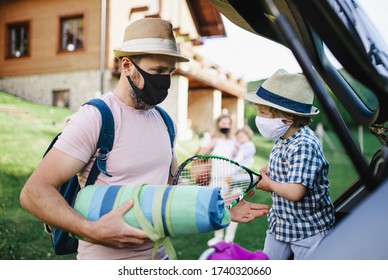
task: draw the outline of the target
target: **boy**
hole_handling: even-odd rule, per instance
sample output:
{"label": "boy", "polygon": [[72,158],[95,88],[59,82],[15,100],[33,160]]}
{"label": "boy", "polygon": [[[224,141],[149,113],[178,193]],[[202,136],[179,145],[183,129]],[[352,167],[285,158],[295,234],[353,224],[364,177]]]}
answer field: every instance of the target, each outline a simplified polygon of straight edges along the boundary
{"label": "boy", "polygon": [[300,74],[290,74],[281,69],[276,72],[261,85],[256,93],[248,93],[246,99],[256,104],[258,111],[256,118],[256,125],[259,131],[264,137],[275,140],[267,165],[261,169],[262,179],[256,188],[272,193],[273,203],[268,216],[269,228],[267,233],[263,251],[272,259],[288,259],[293,252],[295,259],[304,259],[311,248],[315,245],[327,234],[334,224],[334,208],[329,195],[329,183],[327,178],[329,165],[324,156],[321,145],[313,131],[307,126],[311,124],[311,117],[319,113],[318,109],[312,106],[314,94],[305,77]]}

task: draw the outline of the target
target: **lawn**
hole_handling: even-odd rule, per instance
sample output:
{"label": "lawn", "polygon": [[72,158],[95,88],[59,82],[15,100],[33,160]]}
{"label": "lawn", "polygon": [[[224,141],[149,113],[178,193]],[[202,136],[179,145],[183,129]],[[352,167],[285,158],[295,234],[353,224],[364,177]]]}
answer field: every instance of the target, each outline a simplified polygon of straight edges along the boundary
{"label": "lawn", "polygon": [[[1,150],[0,161],[0,259],[74,259],[75,255],[57,256],[53,253],[48,235],[44,233],[42,223],[33,216],[21,208],[19,202],[19,193],[26,180],[39,162],[48,145],[52,139],[62,128],[66,118],[72,112],[62,108],[57,108],[30,103],[4,93],[0,92],[0,146]],[[331,196],[334,201],[351,183],[357,179],[357,175],[347,156],[340,147],[338,139],[329,133],[332,140],[339,148],[332,150],[324,144],[325,153],[331,165],[329,179],[331,183]],[[262,217],[248,224],[240,224],[237,231],[235,242],[252,251],[262,249],[267,225],[266,217]],[[207,249],[206,241],[212,237],[213,233],[198,235],[175,237],[172,240],[179,259],[197,259],[203,251]],[[254,169],[258,169],[266,163],[272,143],[255,134],[254,140],[257,150],[255,160]],[[176,148],[179,162],[195,152],[198,147],[198,140],[179,141]],[[365,156],[369,161],[379,145],[376,139],[365,133]],[[270,204],[270,197],[268,193],[257,192],[250,200],[259,203]]]}

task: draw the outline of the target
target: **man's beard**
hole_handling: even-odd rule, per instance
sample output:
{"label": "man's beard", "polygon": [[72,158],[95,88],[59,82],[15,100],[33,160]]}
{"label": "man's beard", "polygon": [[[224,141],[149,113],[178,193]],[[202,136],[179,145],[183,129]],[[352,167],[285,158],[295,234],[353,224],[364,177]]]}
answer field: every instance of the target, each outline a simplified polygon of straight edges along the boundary
{"label": "man's beard", "polygon": [[134,108],[140,110],[149,110],[155,108],[156,105],[151,105],[147,104],[139,98],[136,95],[134,91],[130,88],[129,87],[129,91],[128,96],[132,99],[134,104]]}

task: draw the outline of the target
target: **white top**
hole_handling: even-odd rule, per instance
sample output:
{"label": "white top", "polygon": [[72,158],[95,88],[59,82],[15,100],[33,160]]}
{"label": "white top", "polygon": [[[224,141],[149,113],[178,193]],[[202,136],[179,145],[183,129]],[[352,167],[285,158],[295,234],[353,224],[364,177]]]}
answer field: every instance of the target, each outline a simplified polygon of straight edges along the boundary
{"label": "white top", "polygon": [[[232,157],[232,153],[235,148],[236,142],[234,139],[227,139],[217,138],[214,146],[212,152],[211,150],[210,154],[220,156],[231,159]],[[202,139],[200,146],[201,148],[205,148],[209,146],[211,143],[212,139],[209,133],[206,133]]]}
{"label": "white top", "polygon": [[238,150],[236,156],[232,159],[234,160],[240,164],[247,167],[251,167],[252,165],[254,160],[254,156],[256,152],[256,149],[254,143],[251,141],[246,141],[248,142],[243,143],[238,146]]}

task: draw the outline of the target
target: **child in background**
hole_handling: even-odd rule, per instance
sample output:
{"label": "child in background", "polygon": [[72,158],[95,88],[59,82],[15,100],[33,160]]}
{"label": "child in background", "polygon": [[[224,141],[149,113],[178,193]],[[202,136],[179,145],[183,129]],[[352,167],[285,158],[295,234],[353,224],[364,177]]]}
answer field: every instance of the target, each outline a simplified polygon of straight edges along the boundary
{"label": "child in background", "polygon": [[253,135],[253,131],[247,126],[237,130],[235,134],[237,142],[236,145],[234,152],[232,153],[233,159],[233,160],[237,162],[241,165],[248,167],[252,166],[254,160],[254,156],[256,152],[256,149],[254,144],[251,140]]}

